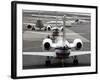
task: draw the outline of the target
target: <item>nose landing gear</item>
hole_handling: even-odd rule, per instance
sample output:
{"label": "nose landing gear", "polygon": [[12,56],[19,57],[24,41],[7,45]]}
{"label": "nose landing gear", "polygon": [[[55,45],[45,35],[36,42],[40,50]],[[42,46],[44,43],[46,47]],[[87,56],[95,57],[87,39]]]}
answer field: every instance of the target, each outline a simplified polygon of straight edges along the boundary
{"label": "nose landing gear", "polygon": [[73,63],[73,65],[78,65],[79,64],[77,56],[74,56]]}
{"label": "nose landing gear", "polygon": [[48,56],[45,62],[46,67],[47,66],[51,65],[51,61],[49,56]]}

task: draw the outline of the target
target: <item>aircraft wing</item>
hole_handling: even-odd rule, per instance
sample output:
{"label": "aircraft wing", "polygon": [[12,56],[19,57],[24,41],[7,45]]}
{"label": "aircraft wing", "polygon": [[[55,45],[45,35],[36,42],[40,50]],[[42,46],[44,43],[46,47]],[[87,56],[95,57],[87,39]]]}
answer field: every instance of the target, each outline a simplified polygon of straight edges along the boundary
{"label": "aircraft wing", "polygon": [[[56,53],[54,52],[24,52],[23,55],[32,55],[43,56],[47,56],[56,57]],[[76,56],[88,54],[91,54],[91,51],[71,51],[71,55],[70,53],[69,57],[72,56]]]}
{"label": "aircraft wing", "polygon": [[91,51],[71,51],[70,55],[68,56],[76,56],[80,55],[91,54]]}
{"label": "aircraft wing", "polygon": [[43,56],[47,56],[56,57],[56,56],[55,52],[24,52],[23,55],[32,55]]}

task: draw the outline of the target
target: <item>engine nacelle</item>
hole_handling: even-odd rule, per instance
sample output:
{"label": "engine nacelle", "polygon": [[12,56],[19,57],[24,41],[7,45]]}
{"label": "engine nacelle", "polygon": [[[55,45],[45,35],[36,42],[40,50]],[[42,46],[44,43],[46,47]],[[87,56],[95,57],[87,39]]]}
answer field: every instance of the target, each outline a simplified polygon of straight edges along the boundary
{"label": "engine nacelle", "polygon": [[49,24],[47,27],[48,32],[49,31],[51,30],[51,26]]}
{"label": "engine nacelle", "polygon": [[48,38],[43,40],[43,44],[41,45],[43,45],[43,49],[46,50],[50,50],[52,44],[52,40]]}
{"label": "engine nacelle", "polygon": [[80,50],[83,46],[82,40],[78,39],[75,39],[73,43],[75,47],[76,50]]}
{"label": "engine nacelle", "polygon": [[31,29],[32,27],[32,25],[27,25],[27,29]]}
{"label": "engine nacelle", "polygon": [[30,30],[35,30],[35,29],[34,25],[27,25],[27,29]]}

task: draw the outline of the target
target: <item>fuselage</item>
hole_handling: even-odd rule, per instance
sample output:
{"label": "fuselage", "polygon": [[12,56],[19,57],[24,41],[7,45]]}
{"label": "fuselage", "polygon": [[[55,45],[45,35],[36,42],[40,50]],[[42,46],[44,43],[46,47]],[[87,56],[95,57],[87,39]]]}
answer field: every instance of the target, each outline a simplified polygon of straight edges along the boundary
{"label": "fuselage", "polygon": [[71,50],[71,48],[69,46],[69,42],[63,39],[63,37],[58,37],[56,40],[57,44],[56,45],[55,51],[56,53],[56,57],[62,59],[69,57]]}

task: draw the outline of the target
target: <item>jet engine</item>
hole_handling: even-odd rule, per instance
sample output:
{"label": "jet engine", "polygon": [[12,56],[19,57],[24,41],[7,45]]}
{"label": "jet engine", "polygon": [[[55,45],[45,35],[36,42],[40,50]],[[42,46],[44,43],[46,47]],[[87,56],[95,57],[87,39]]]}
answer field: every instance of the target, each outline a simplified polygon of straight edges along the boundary
{"label": "jet engine", "polygon": [[27,29],[30,30],[35,30],[35,27],[32,25],[27,25]]}
{"label": "jet engine", "polygon": [[73,43],[76,50],[80,50],[83,46],[82,40],[78,39],[75,39]]}
{"label": "jet engine", "polygon": [[31,25],[27,25],[27,29],[31,29],[33,27]]}
{"label": "jet engine", "polygon": [[41,45],[43,45],[43,49],[46,50],[50,50],[52,44],[52,40],[48,38],[47,38],[43,40],[43,44]]}
{"label": "jet engine", "polygon": [[48,32],[49,31],[51,30],[51,26],[49,24],[47,27]]}

